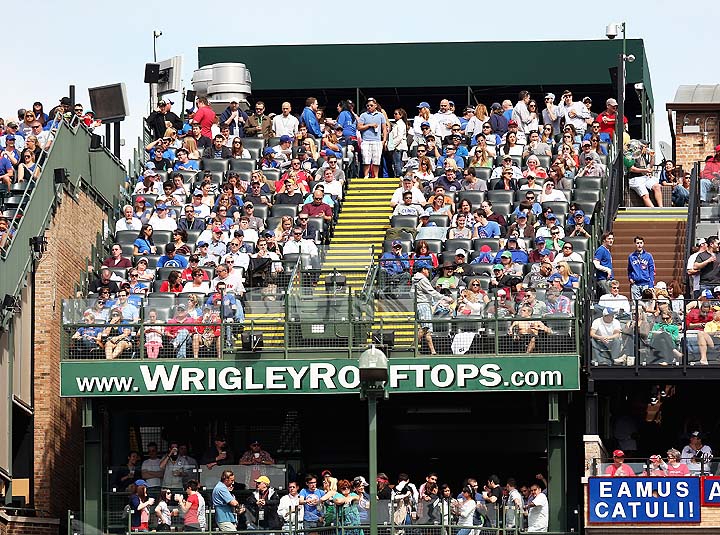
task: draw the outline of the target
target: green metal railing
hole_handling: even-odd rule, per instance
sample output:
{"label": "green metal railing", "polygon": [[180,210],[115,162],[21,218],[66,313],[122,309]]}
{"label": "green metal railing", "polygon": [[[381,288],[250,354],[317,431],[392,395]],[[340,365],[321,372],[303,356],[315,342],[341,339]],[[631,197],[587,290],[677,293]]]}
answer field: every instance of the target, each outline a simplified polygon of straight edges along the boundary
{"label": "green metal railing", "polygon": [[[48,153],[42,157],[42,171],[32,186],[27,189],[10,227],[14,235],[0,251],[0,272],[4,273],[0,280],[0,295],[18,295],[33,258],[31,239],[43,235],[53,213],[62,199],[61,188],[64,187],[71,193],[82,187],[109,211],[116,205],[120,186],[124,181],[126,174],[121,162],[104,148],[90,150],[91,132],[78,120],[74,119],[71,123],[61,120],[54,140]],[[64,186],[55,184],[54,169],[64,169],[67,173],[67,182]]]}

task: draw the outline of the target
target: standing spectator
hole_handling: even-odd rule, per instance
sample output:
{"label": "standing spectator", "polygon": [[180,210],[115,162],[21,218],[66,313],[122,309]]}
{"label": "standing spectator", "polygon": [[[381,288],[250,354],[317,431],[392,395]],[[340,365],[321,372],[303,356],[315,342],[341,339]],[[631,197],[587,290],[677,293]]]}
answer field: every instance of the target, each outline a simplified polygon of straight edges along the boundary
{"label": "standing spectator", "polygon": [[149,512],[148,508],[154,504],[155,500],[149,497],[147,492],[148,484],[144,479],[135,480],[135,493],[131,495],[129,505],[132,511],[133,511],[130,524],[132,531],[149,531]]}
{"label": "standing spectator", "polygon": [[[612,139],[614,136],[616,127],[618,103],[614,98],[608,98],[606,101],[606,110],[600,113],[596,119],[600,126],[599,133],[608,135]],[[624,129],[626,129],[628,122],[627,118],[623,116]]]}
{"label": "standing spectator", "polygon": [[605,468],[604,475],[612,477],[633,477],[636,475],[632,468],[625,464],[624,461],[625,453],[621,450],[618,449],[613,451],[613,463]]}
{"label": "standing spectator", "polygon": [[187,494],[187,500],[182,495],[178,495],[180,508],[185,515],[183,521],[184,527],[184,531],[205,531],[206,526],[205,509],[205,502],[203,496],[198,490],[198,482],[195,480],[189,480],[185,486],[185,490]]}
{"label": "standing spectator", "polygon": [[366,178],[373,177],[378,179],[378,169],[381,162],[382,150],[387,141],[387,123],[385,117],[378,109],[378,104],[374,98],[368,98],[366,106],[368,110],[359,116],[357,129],[360,131],[362,139],[363,175]]}
{"label": "standing spectator", "polygon": [[281,105],[281,114],[274,117],[272,121],[272,128],[276,136],[281,137],[286,135],[294,139],[298,131],[299,123],[298,119],[293,115],[291,113],[292,108],[290,102],[283,102]]}
{"label": "standing spectator", "polygon": [[282,524],[277,511],[280,499],[277,491],[270,486],[270,479],[264,475],[256,478],[256,489],[248,498],[246,502],[246,512],[248,516],[248,529],[253,529],[270,530],[280,528]]}
{"label": "standing spectator", "polygon": [[197,110],[193,118],[193,121],[199,124],[201,128],[201,135],[210,138],[214,137],[213,136],[211,128],[215,121],[216,116],[209,104],[207,97],[197,97],[196,101],[197,105]]}
{"label": "standing spectator", "polygon": [[322,134],[316,113],[318,109],[318,100],[314,97],[308,97],[303,111],[300,118],[299,124],[303,125],[307,128],[307,132],[317,139],[321,138]]}
{"label": "standing spectator", "polygon": [[569,124],[573,126],[578,136],[582,137],[587,127],[586,120],[591,118],[590,113],[582,102],[572,102],[573,93],[569,90],[565,90],[562,95],[562,101],[557,109],[559,114],[565,117],[565,125]]}
{"label": "standing spectator", "polygon": [[318,504],[325,493],[317,488],[317,477],[313,474],[308,474],[305,478],[306,488],[299,492],[300,498],[299,503],[303,505],[304,513],[304,527],[313,535],[313,529],[323,525],[323,516],[322,509]]}
{"label": "standing spectator", "polygon": [[265,114],[265,105],[263,101],[257,101],[255,105],[255,113],[249,116],[245,130],[245,135],[248,137],[261,137],[266,140],[273,136],[272,119]]}
{"label": "standing spectator", "polygon": [[609,281],[614,279],[611,252],[614,241],[614,235],[610,232],[603,232],[601,239],[601,244],[596,250],[593,257],[593,264],[595,268],[595,276],[598,294],[606,294],[610,292],[610,285]]}
{"label": "standing spectator", "polygon": [[302,530],[304,527],[304,507],[300,505],[300,497],[298,493],[299,487],[298,483],[291,480],[288,484],[288,494],[281,498],[278,507],[278,514],[283,524],[283,531],[289,532],[290,531]]}
{"label": "standing spectator", "polygon": [[530,489],[532,497],[528,504],[528,532],[547,532],[549,521],[549,506],[547,497],[541,490],[539,484],[533,483]]}
{"label": "standing spectator", "polygon": [[689,464],[693,458],[700,459],[705,463],[709,463],[713,457],[712,448],[708,445],[703,444],[702,435],[701,431],[695,430],[690,433],[689,438],[689,444],[684,447],[681,453],[681,461],[685,464]]}
{"label": "standing spectator", "polygon": [[218,530],[222,532],[233,531],[237,530],[237,515],[233,509],[239,507],[239,503],[233,494],[235,478],[234,474],[230,469],[222,472],[220,479],[212,491],[212,503],[215,510],[215,517]]}
{"label": "standing spectator", "polygon": [[147,117],[146,122],[152,131],[154,139],[161,139],[165,134],[167,127],[167,122],[170,122],[172,128],[179,130],[183,128],[183,122],[171,109],[173,101],[166,97],[162,97],[159,101],[156,109]]}
{"label": "standing spectator", "polygon": [[635,236],[634,241],[636,250],[630,254],[628,258],[628,278],[631,285],[631,295],[633,299],[641,299],[643,289],[654,287],[655,267],[653,256],[644,250],[644,238],[640,236]]}
{"label": "standing spectator", "polygon": [[144,460],[141,466],[141,472],[143,480],[147,482],[145,486],[153,488],[157,488],[160,487],[162,479],[164,476],[164,471],[161,467],[161,460],[158,454],[158,445],[154,442],[149,442],[147,445],[147,452],[148,458]]}
{"label": "standing spectator", "polygon": [[412,279],[413,285],[416,292],[417,314],[420,323],[418,331],[418,342],[421,343],[423,339],[427,342],[431,354],[437,354],[434,345],[432,337],[433,328],[432,319],[433,314],[432,309],[432,305],[433,299],[439,301],[443,296],[436,290],[432,286],[429,279],[430,269],[426,263],[419,266],[416,264],[417,269]]}
{"label": "standing spectator", "polygon": [[403,108],[399,108],[394,111],[394,116],[395,120],[387,142],[387,150],[392,152],[394,177],[402,177],[403,163],[407,158],[407,153],[408,147],[407,143],[408,121],[406,112]]}
{"label": "standing spectator", "polygon": [[557,106],[554,103],[555,95],[552,93],[547,93],[544,98],[545,108],[542,112],[542,121],[545,126],[550,126],[552,130],[550,136],[551,137],[560,133],[561,116],[558,112]]}

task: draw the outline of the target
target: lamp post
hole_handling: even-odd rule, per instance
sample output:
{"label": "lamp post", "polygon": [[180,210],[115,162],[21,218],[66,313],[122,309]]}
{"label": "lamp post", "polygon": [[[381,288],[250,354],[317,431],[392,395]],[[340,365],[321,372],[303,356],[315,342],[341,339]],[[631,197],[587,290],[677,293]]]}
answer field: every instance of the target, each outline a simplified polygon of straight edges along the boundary
{"label": "lamp post", "polygon": [[632,63],[635,59],[634,55],[627,55],[626,50],[626,22],[617,22],[609,24],[606,28],[606,38],[613,39],[622,31],[622,39],[621,52],[618,56],[618,69],[617,98],[618,106],[616,114],[616,120],[614,136],[616,140],[616,175],[620,181],[624,175],[623,146],[624,122],[625,87],[626,83],[626,63]]}
{"label": "lamp post", "polygon": [[[150,104],[149,102],[150,114],[154,110],[158,100],[158,83],[149,83],[150,95]],[[157,57],[156,46],[157,40],[162,34],[162,30],[153,30],[153,62],[157,64]]]}
{"label": "lamp post", "polygon": [[378,399],[387,397],[387,392],[385,388],[389,373],[387,356],[373,345],[359,356],[359,375],[361,386],[361,399],[368,399],[368,427],[369,447],[370,509],[369,513],[370,527],[370,535],[378,535],[377,506],[377,403]]}

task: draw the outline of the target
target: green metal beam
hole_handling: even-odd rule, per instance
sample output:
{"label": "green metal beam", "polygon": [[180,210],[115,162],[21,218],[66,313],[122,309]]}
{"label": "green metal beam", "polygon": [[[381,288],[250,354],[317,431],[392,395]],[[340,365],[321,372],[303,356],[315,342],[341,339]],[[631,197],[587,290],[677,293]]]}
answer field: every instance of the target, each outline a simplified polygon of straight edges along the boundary
{"label": "green metal beam", "polygon": [[549,529],[554,532],[565,532],[567,527],[567,505],[566,500],[567,478],[567,454],[566,417],[567,409],[566,396],[554,392],[548,394],[548,499],[550,508]]}
{"label": "green metal beam", "polygon": [[[103,490],[102,436],[99,419],[96,411],[97,407],[93,400],[88,400],[88,404],[83,408],[83,423],[85,427],[83,485],[83,520],[85,524],[102,532],[102,502]],[[86,425],[92,423],[91,427]]]}

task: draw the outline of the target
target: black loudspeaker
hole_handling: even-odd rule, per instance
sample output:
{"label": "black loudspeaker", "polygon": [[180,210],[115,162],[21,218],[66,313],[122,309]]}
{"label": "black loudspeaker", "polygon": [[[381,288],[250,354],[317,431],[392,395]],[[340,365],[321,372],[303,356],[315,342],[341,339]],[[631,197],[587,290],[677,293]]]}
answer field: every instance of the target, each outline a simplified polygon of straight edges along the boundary
{"label": "black loudspeaker", "polygon": [[197,96],[196,91],[190,90],[188,90],[186,94],[185,99],[187,102],[191,102],[194,103],[196,96]]}
{"label": "black loudspeaker", "polygon": [[67,172],[68,171],[64,168],[55,168],[54,171],[54,183],[58,185],[63,184],[66,182]]}
{"label": "black loudspeaker", "polygon": [[124,83],[118,83],[88,89],[92,109],[95,113],[95,118],[104,122],[104,123],[122,121],[128,114],[127,96]]}
{"label": "black loudspeaker", "polygon": [[94,134],[91,135],[90,145],[90,149],[92,149],[96,150],[101,148],[102,146],[102,140],[101,136]]}
{"label": "black loudspeaker", "polygon": [[159,79],[160,65],[159,63],[146,63],[145,70],[144,83],[158,83]]}
{"label": "black loudspeaker", "polygon": [[242,351],[251,352],[255,352],[263,349],[264,345],[264,342],[262,333],[254,334],[250,332],[244,332],[241,334],[242,346]]}

